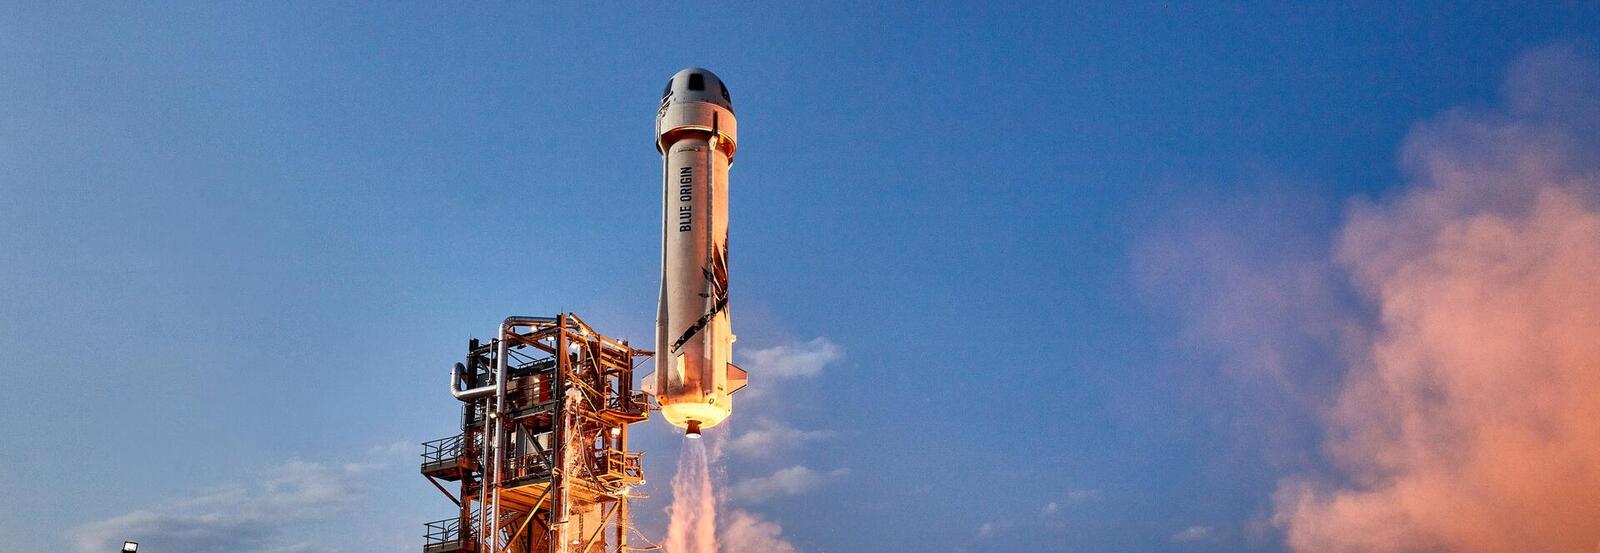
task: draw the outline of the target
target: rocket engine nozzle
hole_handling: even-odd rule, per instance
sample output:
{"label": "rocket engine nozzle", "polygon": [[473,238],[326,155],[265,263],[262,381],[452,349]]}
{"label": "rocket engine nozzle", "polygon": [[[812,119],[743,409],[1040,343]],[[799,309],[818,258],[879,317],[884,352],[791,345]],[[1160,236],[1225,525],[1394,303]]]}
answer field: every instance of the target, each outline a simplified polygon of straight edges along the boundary
{"label": "rocket engine nozzle", "polygon": [[701,437],[701,423],[696,420],[689,420],[687,423],[687,428],[685,434],[686,437],[692,439],[697,439]]}

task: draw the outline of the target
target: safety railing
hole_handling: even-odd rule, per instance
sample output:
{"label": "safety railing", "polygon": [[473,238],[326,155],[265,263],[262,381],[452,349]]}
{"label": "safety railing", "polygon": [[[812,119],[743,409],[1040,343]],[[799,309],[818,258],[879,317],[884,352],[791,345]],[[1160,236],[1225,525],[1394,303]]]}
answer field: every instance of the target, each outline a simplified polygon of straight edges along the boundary
{"label": "safety railing", "polygon": [[457,544],[461,542],[462,537],[460,516],[447,519],[425,523],[424,549],[433,548],[445,545]]}
{"label": "safety railing", "polygon": [[450,462],[461,456],[464,442],[463,435],[457,435],[423,443],[422,464],[429,465]]}

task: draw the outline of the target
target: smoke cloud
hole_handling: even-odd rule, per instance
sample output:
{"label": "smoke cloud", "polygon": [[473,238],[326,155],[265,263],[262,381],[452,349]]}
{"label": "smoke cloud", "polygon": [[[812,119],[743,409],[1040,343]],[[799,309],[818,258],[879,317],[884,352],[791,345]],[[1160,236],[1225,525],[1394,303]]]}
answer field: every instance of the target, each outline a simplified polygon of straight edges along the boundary
{"label": "smoke cloud", "polygon": [[735,510],[730,513],[720,537],[725,552],[730,553],[755,552],[766,553],[800,553],[799,549],[781,537],[782,529],[778,523],[764,519],[756,514],[741,510]]}
{"label": "smoke cloud", "polygon": [[1498,112],[1453,111],[1412,131],[1401,157],[1411,183],[1396,198],[1352,207],[1337,244],[1336,261],[1376,310],[1376,323],[1356,354],[1325,419],[1326,455],[1342,474],[1336,479],[1307,474],[1284,479],[1276,490],[1274,518],[1294,551],[1385,553],[1436,551],[1459,553],[1600,551],[1600,209],[1600,65],[1564,46],[1530,52],[1514,65],[1504,89],[1508,107]]}
{"label": "smoke cloud", "polygon": [[[1338,205],[1301,180],[1257,172],[1246,178],[1244,186],[1228,186],[1226,197],[1202,192],[1209,187],[1188,187],[1163,195],[1162,205],[1155,206],[1129,256],[1140,299],[1151,308],[1181,323],[1171,343],[1176,350],[1173,363],[1153,367],[1155,385],[1130,391],[1142,398],[1164,393],[1189,410],[1209,413],[1191,422],[1199,432],[1216,438],[1208,443],[1210,471],[1225,476],[1217,487],[1254,489],[1261,498],[1271,495],[1279,474],[1306,466],[1320,445],[1318,409],[1330,402],[1345,372],[1345,349],[1361,342],[1362,323],[1346,279],[1333,260],[1334,240],[1329,230],[1338,227]],[[1215,366],[1215,371],[1194,370],[1196,366]]]}

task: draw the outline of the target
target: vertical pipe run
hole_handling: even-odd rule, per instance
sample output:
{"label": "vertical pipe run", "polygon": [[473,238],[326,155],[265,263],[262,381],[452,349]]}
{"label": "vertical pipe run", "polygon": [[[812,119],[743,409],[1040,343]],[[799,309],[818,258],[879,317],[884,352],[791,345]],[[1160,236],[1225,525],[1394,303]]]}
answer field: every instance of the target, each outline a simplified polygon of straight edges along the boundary
{"label": "vertical pipe run", "polygon": [[507,340],[511,333],[512,319],[508,318],[499,328],[496,358],[496,375],[494,404],[491,416],[492,424],[492,433],[491,462],[492,474],[490,482],[493,487],[493,502],[489,517],[494,520],[484,520],[484,526],[487,531],[484,535],[489,537],[489,553],[499,553],[501,548],[498,537],[498,520],[500,516],[500,486],[502,473],[503,455],[502,444],[503,436],[504,404],[506,392],[506,381],[508,373]]}
{"label": "vertical pipe run", "polygon": [[559,551],[567,551],[569,547],[568,538],[569,494],[566,493],[572,452],[568,442],[567,427],[571,404],[567,390],[566,379],[571,368],[568,352],[567,327],[567,314],[558,315],[557,328],[557,339],[556,390],[563,395],[554,431],[558,450],[556,457],[562,467],[554,475],[555,479],[552,484],[560,493],[554,498],[556,509],[556,537],[559,544]]}

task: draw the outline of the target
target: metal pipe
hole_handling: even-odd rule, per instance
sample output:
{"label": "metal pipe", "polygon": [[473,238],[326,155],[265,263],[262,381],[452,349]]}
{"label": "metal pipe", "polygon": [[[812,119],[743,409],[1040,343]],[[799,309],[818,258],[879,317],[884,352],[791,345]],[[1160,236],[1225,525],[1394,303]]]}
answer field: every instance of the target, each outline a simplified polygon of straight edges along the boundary
{"label": "metal pipe", "polygon": [[[505,318],[498,330],[498,340],[496,352],[496,378],[492,386],[495,396],[492,418],[491,475],[489,485],[493,486],[493,507],[490,516],[496,519],[488,528],[498,537],[498,520],[500,516],[500,485],[502,481],[504,458],[503,446],[506,410],[505,406],[508,375],[508,340],[516,327],[544,323],[554,322],[555,318],[545,317],[525,317],[514,316]],[[496,553],[503,548],[496,537],[490,539],[489,552]]]}
{"label": "metal pipe", "polygon": [[558,473],[553,471],[554,483],[560,490],[558,494],[552,496],[553,519],[559,527],[554,531],[559,547],[556,551],[565,552],[571,550],[568,541],[568,512],[570,485],[570,459],[574,453],[569,442],[568,429],[569,419],[572,415],[571,408],[570,388],[567,382],[571,361],[567,351],[566,315],[562,314],[557,330],[556,339],[557,360],[555,374],[555,390],[562,395],[561,406],[557,416],[559,423],[554,425],[553,432],[557,447],[556,456],[561,467]]}
{"label": "metal pipe", "polygon": [[495,385],[492,384],[469,389],[461,389],[462,383],[464,379],[464,374],[467,369],[463,364],[458,363],[452,368],[450,388],[451,395],[457,399],[465,402],[484,397],[496,390]]}
{"label": "metal pipe", "polygon": [[490,535],[489,553],[497,553],[500,549],[499,537],[501,466],[503,462],[502,439],[503,418],[505,391],[505,378],[508,372],[507,349],[508,320],[499,327],[496,346],[496,380],[493,386],[495,394],[494,406],[490,416],[492,421],[491,440],[491,476],[489,483],[492,487],[492,516],[495,520],[486,529],[491,531]]}

